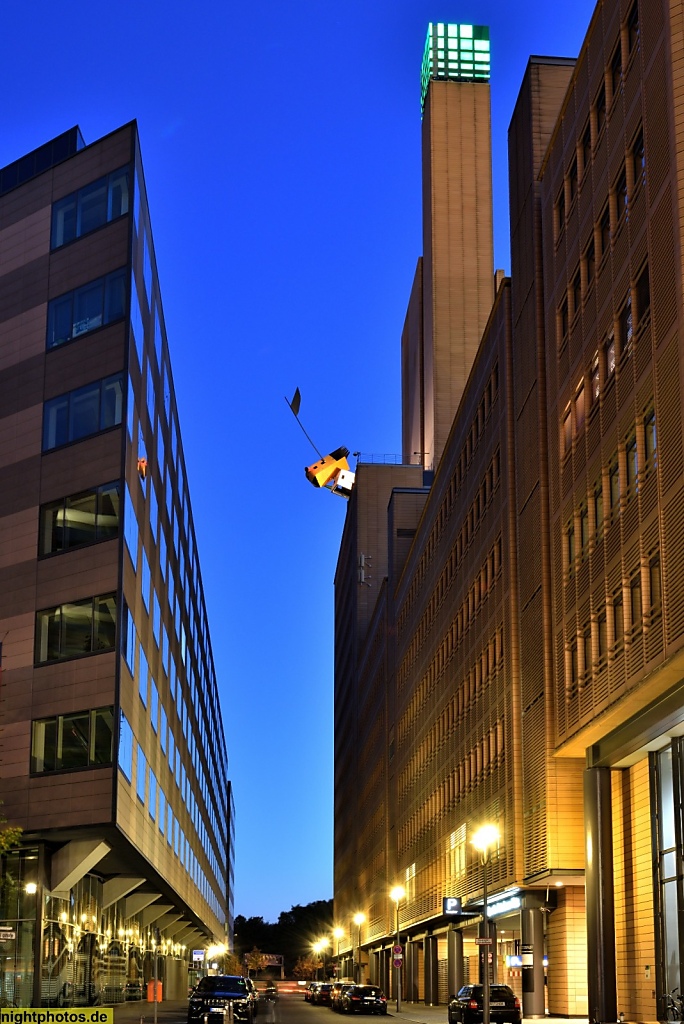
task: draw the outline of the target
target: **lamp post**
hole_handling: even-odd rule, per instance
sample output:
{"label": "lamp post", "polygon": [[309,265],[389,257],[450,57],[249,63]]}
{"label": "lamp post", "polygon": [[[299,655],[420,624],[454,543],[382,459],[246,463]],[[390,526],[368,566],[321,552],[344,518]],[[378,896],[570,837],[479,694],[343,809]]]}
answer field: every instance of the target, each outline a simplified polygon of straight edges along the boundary
{"label": "lamp post", "polygon": [[360,947],[361,937],[361,928],[366,919],[365,914],[359,912],[353,916],[353,922],[357,927],[357,951],[358,955],[355,959],[353,952],[353,974],[355,982],[360,983],[361,981],[361,951]]}
{"label": "lamp post", "polygon": [[[480,852],[483,871],[483,912],[484,938],[489,940],[490,936],[488,913],[487,890],[487,866],[489,861],[490,849],[498,844],[500,836],[498,829],[492,823],[483,826],[472,836],[472,844]],[[490,1024],[490,986],[489,963],[489,945],[485,942],[484,947],[483,1003],[483,1024]]]}
{"label": "lamp post", "polygon": [[320,939],[319,941],[314,942],[312,946],[315,958],[314,962],[315,966],[314,976],[316,981],[318,979],[318,975],[320,960],[320,955],[323,949]]}
{"label": "lamp post", "polygon": [[340,945],[340,940],[344,937],[345,933],[341,927],[335,927],[333,931],[333,935],[336,940],[337,945],[336,948],[336,961],[338,976],[338,981],[341,974],[340,969],[340,961],[339,957]]}
{"label": "lamp post", "polygon": [[[401,947],[400,936],[399,913],[399,906],[400,902],[406,895],[404,887],[400,885],[393,888],[390,893],[390,897],[395,904],[396,924],[396,946]],[[396,987],[396,1011],[398,1014],[401,1010],[401,958],[395,951]]]}

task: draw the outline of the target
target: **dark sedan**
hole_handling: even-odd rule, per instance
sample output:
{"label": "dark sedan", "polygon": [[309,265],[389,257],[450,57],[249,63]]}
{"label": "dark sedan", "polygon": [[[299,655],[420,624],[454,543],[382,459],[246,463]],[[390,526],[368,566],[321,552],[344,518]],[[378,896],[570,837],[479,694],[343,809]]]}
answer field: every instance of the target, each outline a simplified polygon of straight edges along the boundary
{"label": "dark sedan", "polygon": [[387,1014],[387,1000],[380,988],[372,985],[351,985],[341,994],[340,1005],[341,1011],[347,1013],[370,1013]]}
{"label": "dark sedan", "polygon": [[208,1015],[208,1024],[223,1024],[225,1010],[232,1005],[234,1021],[244,1024],[253,1024],[256,1013],[253,985],[241,976],[216,975],[202,978],[192,993],[189,1001],[188,1024],[203,1024],[204,1014]]}
{"label": "dark sedan", "polygon": [[[461,988],[456,996],[452,996],[448,1005],[448,1024],[481,1024],[483,1017],[483,986],[478,984],[470,984]],[[520,1024],[521,1020],[520,1001],[511,988],[505,985],[490,985],[490,1021],[494,1024]]]}
{"label": "dark sedan", "polygon": [[310,1002],[315,1005],[331,1005],[331,997],[332,983],[319,983],[315,990],[312,990]]}

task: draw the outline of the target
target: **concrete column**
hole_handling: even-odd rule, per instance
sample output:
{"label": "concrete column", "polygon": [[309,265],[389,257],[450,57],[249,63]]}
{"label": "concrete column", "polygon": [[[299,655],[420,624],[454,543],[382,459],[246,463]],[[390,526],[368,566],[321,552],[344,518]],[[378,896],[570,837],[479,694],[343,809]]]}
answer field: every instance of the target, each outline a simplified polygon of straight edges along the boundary
{"label": "concrete column", "polygon": [[539,907],[524,907],[521,911],[522,980],[523,1018],[537,1018],[545,1016],[545,978],[543,961],[544,953],[544,931],[543,914]]}
{"label": "concrete column", "polygon": [[416,946],[414,942],[408,941],[405,944],[405,1000],[408,1002],[416,1002],[418,999],[418,959]]}
{"label": "concrete column", "polygon": [[448,992],[449,996],[457,994],[457,993],[464,983],[463,944],[463,936],[462,931],[455,929],[451,929],[448,933],[447,938],[448,960]]}
{"label": "concrete column", "polygon": [[[371,983],[376,985],[380,984],[379,980],[378,963],[378,954],[374,951],[370,950],[369,953],[369,972],[371,980]],[[347,959],[346,964],[350,963]]]}
{"label": "concrete column", "polygon": [[586,857],[585,875],[588,967],[588,1018],[596,1022],[614,1022],[617,1018],[614,881],[613,864],[611,778],[610,768],[587,768],[584,773],[584,806]]}
{"label": "concrete column", "polygon": [[424,939],[424,988],[425,996],[424,1001],[426,1005],[437,1005],[439,1000],[438,988],[437,938],[428,934]]}
{"label": "concrete column", "polygon": [[379,955],[380,981],[380,986],[385,993],[389,996],[390,989],[389,986],[390,977],[389,962],[389,950],[384,949],[381,950]]}

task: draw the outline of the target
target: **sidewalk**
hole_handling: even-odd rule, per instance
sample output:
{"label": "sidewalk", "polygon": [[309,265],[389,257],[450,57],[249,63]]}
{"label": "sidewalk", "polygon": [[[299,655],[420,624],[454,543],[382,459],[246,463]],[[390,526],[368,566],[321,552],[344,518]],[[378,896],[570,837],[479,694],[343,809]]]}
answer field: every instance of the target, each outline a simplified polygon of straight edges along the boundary
{"label": "sidewalk", "polygon": [[[448,1018],[446,1005],[428,1006],[421,1003],[402,1003],[400,1014],[395,1011],[396,1004],[388,1000],[388,1014],[399,1020],[405,1021],[411,1024],[447,1024]],[[568,1024],[568,1018],[556,1018],[548,1016],[544,1018],[524,1018],[530,1022],[538,1020],[540,1024]],[[587,1019],[577,1018],[572,1018],[573,1024],[588,1024]]]}
{"label": "sidewalk", "polygon": [[[116,1024],[154,1024],[155,1014],[155,1006],[153,1002],[139,1001],[130,1001],[108,1005],[114,1010],[114,1020]],[[184,1023],[187,1019],[188,1009],[188,998],[181,1000],[171,1000],[159,1002],[157,1006],[157,1021],[161,1024],[175,1024],[180,1021]]]}

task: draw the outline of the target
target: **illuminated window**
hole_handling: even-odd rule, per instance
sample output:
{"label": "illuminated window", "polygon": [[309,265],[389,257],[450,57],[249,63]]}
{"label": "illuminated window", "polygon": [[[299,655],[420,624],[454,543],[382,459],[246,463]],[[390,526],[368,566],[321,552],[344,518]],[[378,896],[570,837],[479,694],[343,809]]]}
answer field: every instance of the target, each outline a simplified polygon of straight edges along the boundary
{"label": "illuminated window", "polygon": [[591,400],[592,406],[598,401],[600,393],[600,373],[598,352],[596,353],[592,362],[590,376]]}
{"label": "illuminated window", "polygon": [[618,315],[618,326],[619,350],[621,358],[627,358],[631,355],[633,338],[633,324],[631,292],[628,292],[626,300]]}
{"label": "illuminated window", "polygon": [[95,767],[112,763],[113,751],[113,706],[79,712],[33,721],[30,773],[42,773]]}
{"label": "illuminated window", "polygon": [[96,654],[114,648],[116,635],[116,594],[112,594],[62,604],[36,613],[35,651],[35,664],[42,664],[90,654]]}
{"label": "illuminated window", "polygon": [[609,378],[614,374],[616,365],[616,348],[614,335],[611,333],[608,338],[605,345],[606,371],[606,377]]}
{"label": "illuminated window", "polygon": [[119,483],[115,482],[73,495],[42,506],[39,515],[39,554],[44,555],[60,553],[116,537],[119,529]]}

